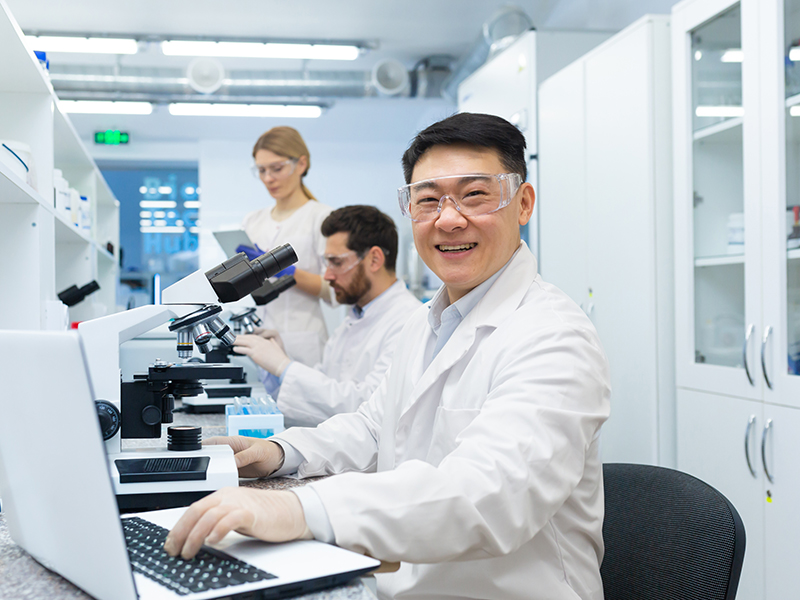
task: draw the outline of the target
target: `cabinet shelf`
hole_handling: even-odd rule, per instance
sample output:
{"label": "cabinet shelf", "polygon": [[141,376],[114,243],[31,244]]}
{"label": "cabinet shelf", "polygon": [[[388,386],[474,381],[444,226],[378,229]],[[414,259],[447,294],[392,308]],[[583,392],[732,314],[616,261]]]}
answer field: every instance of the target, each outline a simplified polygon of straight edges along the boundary
{"label": "cabinet shelf", "polygon": [[786,108],[789,108],[798,104],[800,104],[800,94],[797,94],[786,98],[785,102]]}
{"label": "cabinet shelf", "polygon": [[694,260],[695,267],[707,267],[729,265],[740,264],[744,264],[745,258],[743,254],[736,255],[730,255],[709,257],[697,258]]}
{"label": "cabinet shelf", "polygon": [[25,203],[32,203],[30,204],[42,203],[42,197],[29,185],[23,181],[4,164],[0,161],[0,203],[10,203],[14,204]]}
{"label": "cabinet shelf", "polygon": [[[107,241],[119,248],[119,204],[66,113],[62,109],[47,75],[25,42],[23,34],[4,1],[0,1],[0,130],[4,139],[14,140],[30,148],[31,173],[36,174],[31,186],[13,165],[0,163],[0,280],[15,282],[14,294],[3,294],[0,300],[0,329],[37,329],[64,326],[52,317],[58,291],[72,285],[97,280],[104,292],[93,300],[97,311],[70,307],[70,321],[116,311],[115,289],[118,273],[117,258],[106,250]],[[70,219],[70,215],[54,208],[56,169],[69,185],[89,202],[80,205],[89,212],[82,215],[84,227],[76,227]],[[17,256],[30,257],[23,267]]]}
{"label": "cabinet shelf", "polygon": [[741,128],[743,121],[743,117],[734,117],[716,124],[701,128],[693,132],[693,139],[696,141],[703,139],[713,138],[713,141],[734,141],[734,139],[741,140]]}

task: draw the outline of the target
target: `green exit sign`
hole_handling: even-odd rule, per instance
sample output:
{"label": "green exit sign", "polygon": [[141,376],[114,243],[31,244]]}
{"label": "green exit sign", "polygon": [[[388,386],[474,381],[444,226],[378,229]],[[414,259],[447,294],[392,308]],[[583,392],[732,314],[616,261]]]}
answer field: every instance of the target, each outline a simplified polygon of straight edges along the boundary
{"label": "green exit sign", "polygon": [[128,144],[130,140],[130,135],[126,132],[122,132],[118,130],[107,130],[103,132],[95,132],[95,143],[100,144],[111,145]]}

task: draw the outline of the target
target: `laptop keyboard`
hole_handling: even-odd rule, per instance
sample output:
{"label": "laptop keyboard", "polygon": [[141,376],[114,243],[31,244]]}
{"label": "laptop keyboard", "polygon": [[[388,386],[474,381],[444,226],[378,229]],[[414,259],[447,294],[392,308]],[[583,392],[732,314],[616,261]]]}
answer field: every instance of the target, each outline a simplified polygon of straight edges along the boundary
{"label": "laptop keyboard", "polygon": [[131,564],[135,571],[168,588],[180,595],[184,595],[275,578],[276,576],[219,551],[203,549],[191,560],[185,560],[179,557],[171,557],[162,549],[169,530],[138,517],[122,518],[123,528]]}

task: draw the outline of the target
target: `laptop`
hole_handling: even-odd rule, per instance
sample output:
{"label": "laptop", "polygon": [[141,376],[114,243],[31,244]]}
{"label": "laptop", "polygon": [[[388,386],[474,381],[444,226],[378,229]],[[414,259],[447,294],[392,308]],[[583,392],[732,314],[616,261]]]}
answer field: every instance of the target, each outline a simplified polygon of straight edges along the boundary
{"label": "laptop", "polygon": [[0,331],[0,369],[3,374],[3,393],[0,402],[0,496],[3,500],[3,513],[12,539],[44,566],[56,572],[99,600],[202,599],[236,596],[271,598],[291,596],[341,584],[380,566],[376,560],[324,543],[306,540],[273,545],[233,533],[191,561],[176,560],[164,567],[163,538],[186,508],[120,516],[116,504],[86,364],[77,332]]}
{"label": "laptop", "polygon": [[240,229],[234,230],[224,230],[214,231],[213,234],[228,258],[232,257],[237,253],[236,248],[243,245],[254,247],[253,243],[244,231]]}

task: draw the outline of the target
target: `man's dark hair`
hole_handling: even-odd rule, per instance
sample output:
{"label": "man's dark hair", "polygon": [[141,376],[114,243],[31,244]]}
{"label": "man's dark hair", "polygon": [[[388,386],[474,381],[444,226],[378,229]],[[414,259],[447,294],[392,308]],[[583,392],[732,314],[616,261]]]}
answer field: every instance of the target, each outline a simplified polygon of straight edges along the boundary
{"label": "man's dark hair", "polygon": [[491,115],[475,113],[457,113],[426,128],[417,135],[403,156],[402,162],[406,184],[410,183],[414,167],[425,152],[435,146],[459,145],[474,146],[495,149],[504,168],[511,173],[518,173],[525,182],[527,175],[525,150],[526,144],[524,136],[518,128],[503,118]]}
{"label": "man's dark hair", "polygon": [[394,272],[396,268],[398,241],[398,235],[396,227],[392,219],[373,206],[363,205],[352,205],[337,209],[330,213],[322,223],[321,232],[326,238],[340,232],[348,233],[347,247],[361,255],[374,246],[378,246],[383,250],[385,257],[385,266],[388,271]]}

